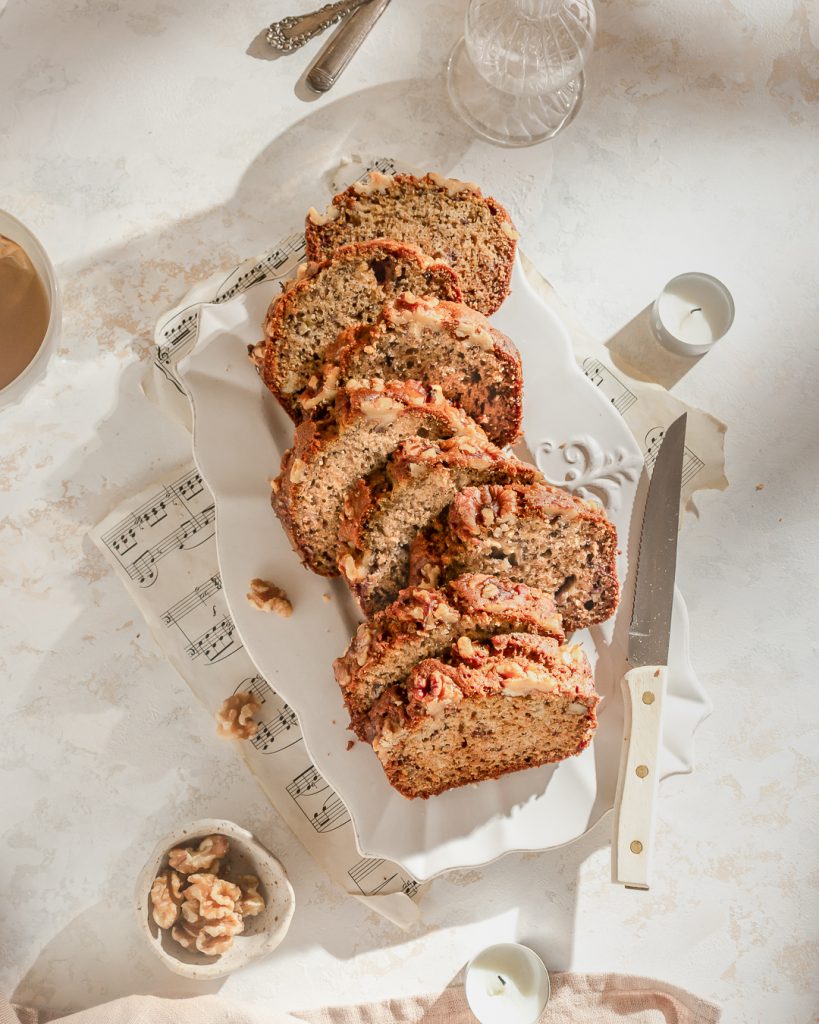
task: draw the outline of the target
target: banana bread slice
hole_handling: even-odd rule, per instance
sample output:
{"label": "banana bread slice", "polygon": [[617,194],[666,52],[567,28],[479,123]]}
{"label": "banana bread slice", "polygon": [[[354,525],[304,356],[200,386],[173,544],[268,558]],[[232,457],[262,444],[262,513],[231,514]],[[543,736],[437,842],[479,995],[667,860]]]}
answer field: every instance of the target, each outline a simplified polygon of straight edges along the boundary
{"label": "banana bread slice", "polygon": [[466,487],[454,498],[448,510],[411,544],[409,581],[413,585],[425,584],[432,586],[466,572],[493,571],[552,594],[568,631],[584,628],[610,618],[619,601],[619,585],[616,568],[617,532],[599,505],[584,501],[558,488],[540,483],[525,485]]}
{"label": "banana bread slice", "polygon": [[466,304],[487,315],[498,309],[508,293],[518,234],[506,209],[492,197],[484,196],[476,185],[430,173],[421,178],[405,174],[387,175],[372,171],[366,183],[355,183],[334,198],[322,215],[312,208],[307,215],[305,232],[308,259],[324,259],[341,244],[380,237],[391,238],[417,246],[431,257],[445,261],[459,274]]}
{"label": "banana bread slice", "polygon": [[362,740],[372,737],[368,716],[373,705],[387,688],[401,682],[420,660],[442,656],[461,637],[471,640],[485,639],[499,633],[518,632],[549,636],[562,643],[564,638],[560,617],[550,597],[528,586],[484,574],[466,574],[437,590],[410,588],[403,590],[392,604],[359,627],[345,653],[333,663],[335,676],[342,690],[351,718],[351,727]]}
{"label": "banana bread slice", "polygon": [[307,566],[322,575],[337,575],[340,552],[338,529],[345,495],[356,482],[379,468],[401,440],[409,436],[435,438],[465,435],[486,441],[485,433],[465,413],[444,399],[439,387],[412,382],[375,380],[349,381],[338,390],[333,408],[320,417],[304,421],[296,427],[293,447],[283,456],[280,475],[272,482],[272,505],[290,538],[292,545]]}
{"label": "banana bread slice", "polygon": [[309,411],[325,398],[329,398],[338,380],[375,376],[393,379],[416,379],[441,385],[445,397],[464,408],[484,429],[491,440],[501,446],[513,443],[520,434],[523,384],[520,354],[510,339],[492,326],[483,315],[463,304],[404,293],[386,304],[375,322],[352,326],[341,333],[327,354],[328,366],[317,387],[304,393],[301,406]]}
{"label": "banana bread slice", "polygon": [[412,437],[401,442],[378,471],[365,479],[358,480],[347,493],[338,536],[344,546],[338,567],[367,616],[389,604],[408,583],[410,560],[410,543],[416,534],[431,523],[465,486],[481,484],[528,483],[543,479],[536,469],[493,445],[470,437],[459,436],[440,440]]}
{"label": "banana bread slice", "polygon": [[297,397],[320,372],[327,349],[343,329],[353,324],[374,321],[389,296],[406,291],[458,301],[462,297],[457,277],[449,265],[429,259],[419,248],[384,238],[374,238],[369,241],[343,246],[318,263],[303,264],[295,277],[269,308],[264,325],[266,339],[250,351],[266,385],[294,419],[301,415]]}
{"label": "banana bread slice", "polygon": [[554,638],[513,633],[476,643],[462,636],[446,656],[419,661],[403,681],[383,691],[366,718],[374,749],[392,786],[408,798],[427,798],[453,788],[543,764],[561,761],[584,750],[590,743],[597,724],[596,707],[599,702],[588,661],[578,645],[560,646]]}

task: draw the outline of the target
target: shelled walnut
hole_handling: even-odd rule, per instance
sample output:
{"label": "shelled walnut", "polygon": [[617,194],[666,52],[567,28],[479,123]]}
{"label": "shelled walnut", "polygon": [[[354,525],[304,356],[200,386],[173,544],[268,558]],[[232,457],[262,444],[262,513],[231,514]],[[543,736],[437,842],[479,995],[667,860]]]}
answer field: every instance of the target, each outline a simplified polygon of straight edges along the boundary
{"label": "shelled walnut", "polygon": [[261,709],[261,703],[256,695],[251,692],[242,691],[226,699],[217,713],[217,731],[220,736],[243,740],[252,738],[258,730],[258,723],[253,720],[253,716]]}
{"label": "shelled walnut", "polygon": [[227,855],[229,848],[228,840],[223,836],[217,834],[203,838],[196,850],[190,847],[181,847],[172,849],[168,855],[169,864],[171,868],[184,874],[193,876],[196,872],[207,871],[218,873],[221,860]]}
{"label": "shelled walnut", "polygon": [[230,850],[228,838],[218,834],[204,837],[197,846],[177,847],[168,852],[168,867],[159,874],[152,884],[150,892],[153,919],[159,928],[171,930],[171,937],[185,949],[194,949],[208,956],[221,956],[231,948],[234,937],[243,932],[245,918],[256,916],[265,909],[265,901],[259,890],[259,879],[253,875],[240,875],[235,883],[219,874]]}
{"label": "shelled walnut", "polygon": [[259,578],[255,578],[250,581],[250,591],[246,594],[247,601],[260,610],[267,612],[273,612],[285,618],[291,616],[293,609],[292,604],[283,590],[272,582]]}

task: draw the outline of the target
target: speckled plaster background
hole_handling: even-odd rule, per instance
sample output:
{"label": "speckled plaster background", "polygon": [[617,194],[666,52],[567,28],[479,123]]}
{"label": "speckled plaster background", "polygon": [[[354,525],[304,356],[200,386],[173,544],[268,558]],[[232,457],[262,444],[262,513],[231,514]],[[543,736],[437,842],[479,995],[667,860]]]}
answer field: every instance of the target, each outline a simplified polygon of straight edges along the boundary
{"label": "speckled plaster background", "polygon": [[[256,31],[273,17],[308,7],[306,0],[205,4],[184,0],[10,0],[0,23],[0,202],[38,232],[56,262],[66,300],[62,345],[47,377],[18,408],[0,411],[0,663],[4,733],[0,748],[0,986],[17,998],[71,1009],[132,991],[181,994],[202,990],[165,973],[141,947],[129,908],[133,879],[157,834],[194,817],[227,815],[256,831],[289,868],[299,904],[292,931],[275,956],[225,981],[221,993],[258,1004],[294,1008],[441,988],[479,947],[504,936],[528,941],[556,968],[616,970],[662,977],[724,1003],[726,1021],[804,1022],[817,1009],[817,649],[814,612],[819,546],[815,507],[819,432],[816,254],[819,159],[819,14],[814,4],[760,0],[603,2],[584,108],[567,134],[538,149],[506,153],[478,142],[450,118],[443,91],[443,61],[459,33],[463,3],[395,0],[333,94],[308,103],[296,82],[317,42],[300,56],[265,62],[245,54]],[[379,151],[477,181],[511,205],[528,254],[586,326],[603,338],[618,334],[677,272],[701,268],[727,281],[738,315],[731,335],[685,376],[676,391],[727,422],[728,492],[704,494],[683,535],[680,580],[692,613],[692,656],[716,708],[698,736],[698,772],[663,785],[658,827],[656,884],[648,895],[613,888],[608,881],[607,821],[579,843],[542,855],[512,856],[484,870],[457,873],[436,882],[423,923],[407,936],[342,895],[301,851],[157,648],[85,533],[119,500],[189,457],[189,438],[140,396],[153,320],[196,280],[269,244],[324,194],[324,181],[341,154]]]}

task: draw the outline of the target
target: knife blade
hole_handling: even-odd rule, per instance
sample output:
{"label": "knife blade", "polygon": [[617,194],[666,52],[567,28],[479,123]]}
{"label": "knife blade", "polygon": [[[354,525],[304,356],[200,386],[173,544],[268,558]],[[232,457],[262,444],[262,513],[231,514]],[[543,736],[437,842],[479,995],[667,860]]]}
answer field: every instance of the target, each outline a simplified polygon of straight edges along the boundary
{"label": "knife blade", "polygon": [[650,880],[658,774],[658,756],[665,693],[676,563],[682,471],[687,416],[683,413],[666,431],[655,464],[648,490],[638,555],[634,602],[628,640],[628,661],[631,667],[622,680],[624,707],[624,732],[614,816],[612,851],[612,879],[628,888],[649,889]]}

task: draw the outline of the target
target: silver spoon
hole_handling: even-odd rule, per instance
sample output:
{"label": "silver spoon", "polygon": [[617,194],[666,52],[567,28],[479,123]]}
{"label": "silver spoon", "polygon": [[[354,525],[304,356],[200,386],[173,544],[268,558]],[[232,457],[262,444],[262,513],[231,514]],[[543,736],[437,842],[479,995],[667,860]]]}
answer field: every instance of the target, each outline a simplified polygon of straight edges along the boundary
{"label": "silver spoon", "polygon": [[273,48],[284,53],[292,52],[302,46],[317,35],[349,14],[371,0],[338,0],[338,2],[330,3],[315,11],[303,15],[287,17],[270,25],[266,34],[267,43]]}

